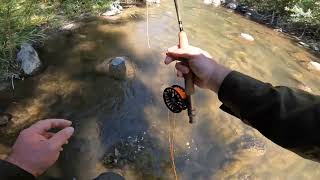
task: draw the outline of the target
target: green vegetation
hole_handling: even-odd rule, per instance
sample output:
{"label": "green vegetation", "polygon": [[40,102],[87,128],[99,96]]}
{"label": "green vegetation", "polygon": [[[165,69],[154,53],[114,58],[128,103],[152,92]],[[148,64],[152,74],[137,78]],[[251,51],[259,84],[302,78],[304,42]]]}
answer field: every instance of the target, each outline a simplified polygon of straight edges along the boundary
{"label": "green vegetation", "polygon": [[110,4],[111,0],[1,0],[0,3],[0,73],[0,80],[3,80],[9,77],[18,70],[15,60],[17,51],[22,42],[29,42],[33,43],[41,41],[45,35],[45,31],[49,29],[53,29],[60,26],[64,22],[69,19],[72,19],[84,13],[96,13],[106,9]]}
{"label": "green vegetation", "polygon": [[245,4],[257,10],[259,14],[263,14],[270,22],[272,24],[279,27],[282,27],[292,32],[300,33],[300,37],[304,37],[306,34],[310,38],[312,38],[316,40],[320,39],[320,0],[240,0],[240,4],[241,3]]}

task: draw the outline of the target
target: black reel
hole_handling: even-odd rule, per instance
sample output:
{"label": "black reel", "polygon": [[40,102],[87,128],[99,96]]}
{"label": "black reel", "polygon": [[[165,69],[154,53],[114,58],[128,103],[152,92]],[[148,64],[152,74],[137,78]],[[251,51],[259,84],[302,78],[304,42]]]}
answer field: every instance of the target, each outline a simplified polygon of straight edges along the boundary
{"label": "black reel", "polygon": [[163,98],[166,105],[169,110],[174,113],[179,113],[187,109],[188,105],[187,96],[185,92],[184,88],[181,87],[177,85],[173,85],[173,86],[166,88],[163,93]]}

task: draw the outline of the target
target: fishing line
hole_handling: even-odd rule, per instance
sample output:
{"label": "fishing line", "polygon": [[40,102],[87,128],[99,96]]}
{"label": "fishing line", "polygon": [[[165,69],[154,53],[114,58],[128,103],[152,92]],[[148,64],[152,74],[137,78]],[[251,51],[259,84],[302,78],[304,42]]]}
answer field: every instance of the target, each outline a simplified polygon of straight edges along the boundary
{"label": "fishing line", "polygon": [[146,7],[147,11],[147,20],[146,24],[147,28],[147,38],[148,48],[150,49],[151,48],[150,44],[149,31],[149,4],[150,3],[146,2],[147,8]]}
{"label": "fishing line", "polygon": [[[174,179],[177,180],[179,179],[176,169],[175,158],[174,151],[175,153],[174,144],[174,135],[175,131],[176,115],[175,113],[171,113],[171,112],[168,108],[168,113],[169,130],[169,149],[170,155],[171,167],[174,175]],[[176,75],[175,82],[177,82],[177,77]],[[170,118],[170,114],[172,115],[172,119]],[[177,70],[174,70],[175,73],[177,73]]]}
{"label": "fishing line", "polygon": [[174,174],[174,176],[175,180],[178,180],[179,179],[177,174],[175,162],[174,147],[174,139],[175,123],[175,119],[176,115],[174,114],[172,114],[173,116],[172,120],[170,117],[170,112],[168,109],[168,113],[169,129],[169,149],[170,153],[171,167]]}

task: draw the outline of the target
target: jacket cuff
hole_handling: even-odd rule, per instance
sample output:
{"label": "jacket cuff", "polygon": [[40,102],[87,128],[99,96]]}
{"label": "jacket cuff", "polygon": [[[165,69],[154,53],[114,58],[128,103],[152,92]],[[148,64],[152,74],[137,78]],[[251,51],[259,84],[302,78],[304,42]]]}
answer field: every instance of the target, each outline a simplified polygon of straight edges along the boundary
{"label": "jacket cuff", "polygon": [[234,101],[232,95],[235,92],[233,91],[238,85],[238,80],[237,76],[242,76],[242,74],[238,72],[234,71],[233,71],[227,75],[220,86],[218,93],[218,97],[221,102],[223,103],[220,107],[221,110],[229,114],[237,117],[240,118],[240,113],[238,109],[235,104],[233,104]]}
{"label": "jacket cuff", "polygon": [[258,91],[259,87],[262,87],[265,83],[255,79],[236,71],[231,71],[233,72],[229,73],[222,83],[219,89],[218,94],[218,96],[219,100],[224,104],[219,108],[222,110],[234,116],[235,116],[244,121],[242,111],[243,108],[241,106],[245,107],[249,107],[251,104],[250,105],[251,100],[246,98],[250,97],[254,97],[255,92]]}
{"label": "jacket cuff", "polygon": [[19,167],[6,161],[2,160],[0,160],[0,174],[1,180],[16,180],[20,179],[27,180],[34,180],[36,179],[33,175]]}

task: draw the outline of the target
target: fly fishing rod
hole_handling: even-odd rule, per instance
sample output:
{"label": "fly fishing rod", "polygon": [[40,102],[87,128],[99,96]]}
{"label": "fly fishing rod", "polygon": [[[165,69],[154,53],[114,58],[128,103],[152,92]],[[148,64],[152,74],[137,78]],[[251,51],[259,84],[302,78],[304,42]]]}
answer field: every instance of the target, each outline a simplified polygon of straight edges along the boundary
{"label": "fly fishing rod", "polygon": [[[183,111],[183,110],[187,110],[189,119],[189,123],[193,123],[194,121],[195,115],[195,111],[193,108],[192,100],[192,96],[195,92],[194,84],[193,79],[193,74],[190,70],[189,73],[184,75],[185,85],[185,89],[177,85],[174,85],[170,87],[165,89],[163,95],[164,101],[169,110],[173,112],[174,113],[179,113]],[[179,34],[179,48],[183,49],[188,47],[189,45],[187,35],[184,31],[182,21],[180,14],[178,0],[174,0],[175,7],[179,26],[180,31]],[[188,59],[183,58],[177,60],[181,61],[184,65],[188,66]]]}

